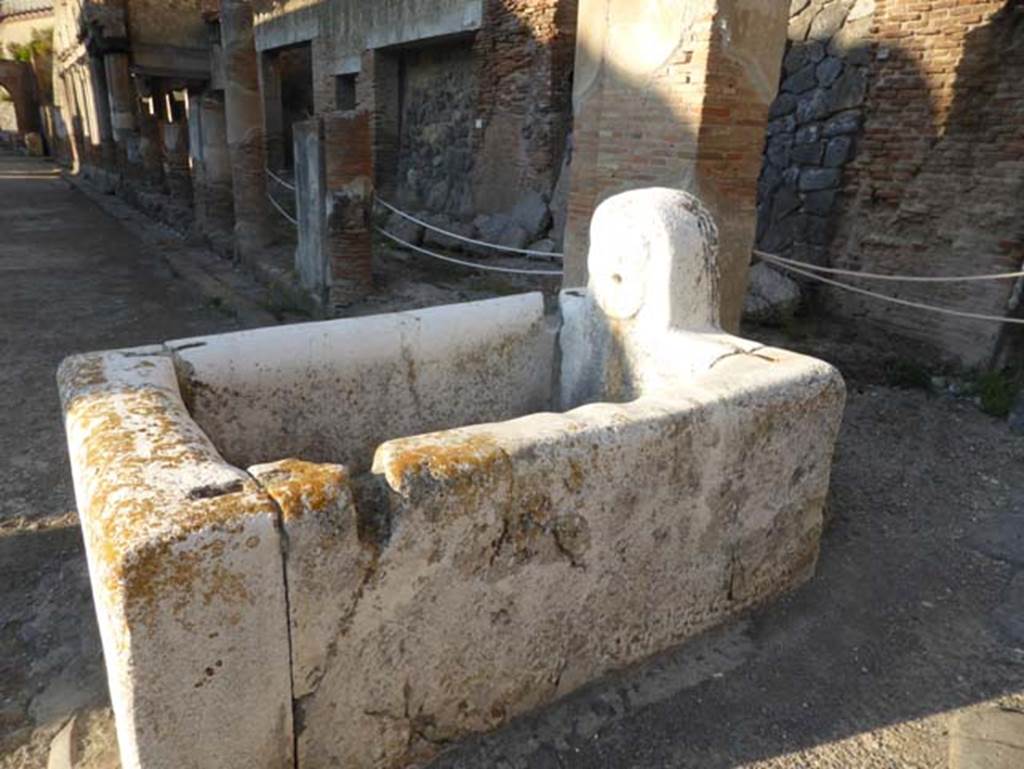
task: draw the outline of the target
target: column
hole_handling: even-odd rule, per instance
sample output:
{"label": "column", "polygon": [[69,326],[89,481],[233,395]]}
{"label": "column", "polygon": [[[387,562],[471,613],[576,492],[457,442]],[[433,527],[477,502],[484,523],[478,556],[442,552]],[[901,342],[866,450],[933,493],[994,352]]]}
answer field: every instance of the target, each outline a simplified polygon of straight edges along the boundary
{"label": "column", "polygon": [[196,130],[192,132],[193,142],[192,152],[195,166],[195,177],[196,219],[201,231],[207,236],[221,236],[232,231],[234,226],[232,180],[232,168],[226,133],[224,98],[222,92],[209,92],[193,100],[192,119],[197,123]]}
{"label": "column", "polygon": [[90,83],[90,93],[92,97],[96,131],[95,139],[99,146],[99,165],[106,171],[113,171],[117,168],[109,99],[104,63],[102,57],[90,55],[88,59],[88,75]]}
{"label": "column", "polygon": [[131,80],[129,68],[129,58],[127,53],[114,52],[105,54],[104,63],[109,101],[111,125],[121,173],[137,179],[142,173],[136,103],[137,96]]}
{"label": "column", "polygon": [[246,260],[271,242],[266,195],[265,156],[262,104],[258,82],[257,56],[253,33],[253,11],[250,3],[243,0],[223,0],[220,13],[220,25],[225,67],[225,110],[227,139],[232,168],[235,223],[235,246],[237,259]]}
{"label": "column", "polygon": [[634,188],[664,186],[682,189],[699,197],[714,216],[720,233],[720,286],[723,327],[734,332],[739,325],[756,225],[756,185],[761,163],[769,105],[775,96],[786,36],[789,4],[786,0],[694,0],[684,3],[653,3],[642,0],[580,0],[574,85],[575,141],[566,232],[565,286],[585,285],[589,223],[595,206],[611,194]]}

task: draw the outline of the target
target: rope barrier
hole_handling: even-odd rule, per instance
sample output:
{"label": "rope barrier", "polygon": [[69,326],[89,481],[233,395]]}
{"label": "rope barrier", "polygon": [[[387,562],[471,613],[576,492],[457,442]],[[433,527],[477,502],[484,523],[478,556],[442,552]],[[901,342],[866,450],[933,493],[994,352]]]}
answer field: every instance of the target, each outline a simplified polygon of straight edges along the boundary
{"label": "rope barrier", "polygon": [[755,250],[752,252],[761,259],[781,265],[805,269],[810,271],[872,280],[900,282],[945,283],[1016,279],[1024,277],[1024,271],[1001,273],[960,276],[907,276],[854,271],[809,264],[766,252]]}
{"label": "rope barrier", "polygon": [[269,168],[265,168],[266,173],[270,178],[291,191],[296,191],[296,186],[286,181],[272,172]]}
{"label": "rope barrier", "polygon": [[945,307],[936,306],[881,294],[827,278],[812,272],[779,262],[779,266],[786,270],[829,285],[872,298],[903,306],[967,319],[1024,325],[1024,318],[1015,318],[960,311]]}
{"label": "rope barrier", "polygon": [[522,249],[494,244],[474,239],[451,232],[422,220],[401,210],[377,196],[375,200],[387,209],[412,222],[429,230],[449,237],[459,241],[500,251],[531,256],[537,256],[561,259],[565,257],[563,253],[557,252],[545,252],[536,250]]}
{"label": "rope barrier", "polygon": [[439,260],[450,263],[474,269],[504,273],[528,275],[561,276],[563,271],[545,270],[532,270],[500,267],[480,264],[442,255],[407,242],[378,226],[376,231],[392,241],[408,249]]}
{"label": "rope barrier", "polygon": [[299,226],[297,220],[287,213],[268,192],[267,197],[272,205],[281,215],[295,226]]}

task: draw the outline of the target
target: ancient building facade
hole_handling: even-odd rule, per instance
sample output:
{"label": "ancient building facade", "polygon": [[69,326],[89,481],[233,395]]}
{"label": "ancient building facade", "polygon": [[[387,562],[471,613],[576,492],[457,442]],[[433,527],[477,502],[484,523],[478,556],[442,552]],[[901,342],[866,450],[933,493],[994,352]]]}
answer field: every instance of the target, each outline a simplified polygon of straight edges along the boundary
{"label": "ancient building facade", "polygon": [[[562,235],[551,212],[571,126],[571,95],[578,0],[337,0],[318,2],[255,2],[255,43],[258,51],[268,167],[280,178],[298,178],[299,272],[305,285],[323,302],[335,307],[365,292],[370,280],[370,232],[360,221],[370,192],[445,229],[520,248],[550,236],[552,249]],[[282,190],[272,182],[272,194]]]}
{"label": "ancient building facade", "polygon": [[[1013,0],[793,0],[780,92],[773,104],[759,192],[759,246],[802,261],[861,271],[918,275],[955,275],[1017,271],[1024,260],[1024,92],[1024,3]],[[962,365],[983,366],[1005,362],[1015,343],[1000,324],[938,315],[831,289],[822,291],[822,306],[885,340],[886,347],[933,362],[946,359]],[[1013,281],[882,286],[889,294],[911,301],[1000,316],[1021,313]],[[856,282],[862,287],[878,289],[878,284]]]}
{"label": "ancient building facade", "polygon": [[[52,96],[51,77],[52,65],[50,40],[53,27],[53,0],[0,0],[0,118],[0,132],[22,135],[35,134],[49,138],[52,133]],[[39,152],[43,149],[41,138],[36,140]]]}
{"label": "ancient building facade", "polygon": [[196,0],[59,0],[55,3],[54,64],[55,96],[67,139],[58,149],[61,159],[108,188],[119,188],[143,202],[166,196],[171,205],[154,209],[173,218],[187,215],[192,203],[188,147],[188,91],[201,89],[209,79],[210,61],[208,34]]}
{"label": "ancient building facade", "polygon": [[270,165],[281,170],[292,167],[292,126],[303,119],[336,111],[374,112],[372,148],[375,174],[380,190],[407,207],[466,218],[512,208],[526,191],[551,194],[561,162],[571,114],[570,96],[578,0],[420,0],[416,1],[340,0],[318,3],[295,1],[256,4],[256,45],[259,50]]}

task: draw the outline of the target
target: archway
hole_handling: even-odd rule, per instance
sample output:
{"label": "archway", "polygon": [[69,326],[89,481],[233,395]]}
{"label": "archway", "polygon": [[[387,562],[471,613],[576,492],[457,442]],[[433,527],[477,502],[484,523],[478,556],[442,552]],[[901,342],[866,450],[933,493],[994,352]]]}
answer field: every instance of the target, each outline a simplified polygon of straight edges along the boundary
{"label": "archway", "polygon": [[7,88],[0,84],[0,133],[17,133],[19,129],[18,127],[17,112],[14,104],[14,100]]}
{"label": "archway", "polygon": [[10,98],[10,103],[13,107],[18,132],[24,133],[39,130],[39,121],[38,106],[36,102],[33,71],[28,63],[10,60],[0,60],[0,86]]}

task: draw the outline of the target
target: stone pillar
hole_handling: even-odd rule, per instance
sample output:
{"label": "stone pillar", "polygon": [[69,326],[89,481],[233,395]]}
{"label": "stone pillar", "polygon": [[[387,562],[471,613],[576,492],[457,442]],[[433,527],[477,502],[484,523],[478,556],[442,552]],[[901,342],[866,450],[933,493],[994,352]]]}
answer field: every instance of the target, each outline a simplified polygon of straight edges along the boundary
{"label": "stone pillar", "polygon": [[191,203],[192,191],[189,164],[189,150],[187,124],[184,119],[175,119],[172,123],[162,120],[160,124],[163,153],[163,168],[169,194],[178,200],[187,203]]}
{"label": "stone pillar", "polygon": [[186,103],[177,99],[175,92],[171,91],[164,95],[158,109],[163,171],[168,193],[178,201],[191,205],[192,199],[191,175],[189,165],[189,149],[187,115]]}
{"label": "stone pillar", "polygon": [[232,169],[226,134],[224,101],[222,92],[210,92],[197,97],[192,97],[190,120],[195,129],[190,132],[190,150],[193,156],[195,213],[197,225],[202,233],[208,237],[220,237],[231,232],[234,225],[232,187]]}
{"label": "stone pillar", "polygon": [[298,238],[295,260],[295,266],[301,287],[312,297],[322,311],[327,307],[329,278],[324,236],[325,214],[325,178],[323,136],[323,120],[318,117],[308,121],[296,123],[293,128],[295,168],[297,234]]}
{"label": "stone pillar", "polygon": [[80,147],[75,130],[75,101],[69,73],[66,69],[58,74],[55,84],[55,96],[58,101],[57,106],[57,133],[62,139],[61,144],[62,148],[60,160],[70,168],[72,173],[77,174],[79,169],[79,157]]}
{"label": "stone pillar", "polygon": [[115,171],[117,165],[106,74],[102,57],[98,56],[88,56],[89,76],[93,103],[100,154],[100,164],[105,171]]}
{"label": "stone pillar", "polygon": [[136,103],[137,97],[130,76],[128,54],[115,52],[104,55],[104,63],[109,101],[111,125],[121,172],[130,177],[141,177],[141,158],[138,145],[139,139]]}
{"label": "stone pillar", "polygon": [[260,86],[263,100],[263,116],[268,167],[275,170],[282,170],[285,165],[282,89],[279,64],[275,56],[265,53],[257,55],[259,59]]}
{"label": "stone pillar", "polygon": [[143,102],[138,114],[139,138],[139,162],[142,168],[142,181],[147,186],[159,189],[163,188],[163,173],[160,129],[157,112],[160,108],[161,94],[153,90],[152,85],[147,79],[137,78],[135,84],[138,96]]}
{"label": "stone pillar", "polygon": [[635,188],[661,186],[682,189],[700,198],[716,219],[721,240],[719,261],[723,327],[734,332],[738,328],[756,225],[756,190],[769,106],[775,95],[786,37],[789,6],[788,0],[691,0],[685,3],[652,3],[645,0],[580,0],[574,87],[574,146],[566,239],[565,286],[585,285],[590,219],[597,204],[613,194]]}
{"label": "stone pillar", "polygon": [[243,0],[223,0],[220,13],[220,26],[225,68],[225,109],[227,136],[233,175],[236,256],[242,260],[248,259],[257,251],[269,245],[271,239],[266,191],[264,132],[256,50],[253,33],[253,11],[250,3]]}

